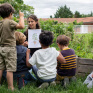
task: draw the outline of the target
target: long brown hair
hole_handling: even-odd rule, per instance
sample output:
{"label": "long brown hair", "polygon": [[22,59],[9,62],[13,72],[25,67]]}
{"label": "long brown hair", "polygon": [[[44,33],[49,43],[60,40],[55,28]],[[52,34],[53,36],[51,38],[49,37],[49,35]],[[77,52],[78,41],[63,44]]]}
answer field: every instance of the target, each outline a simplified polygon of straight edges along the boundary
{"label": "long brown hair", "polygon": [[[36,15],[31,15],[27,18],[27,22],[29,18],[33,19],[36,23],[38,20],[38,19]],[[29,27],[29,25],[25,33],[27,38],[28,38],[28,29],[32,29]],[[38,22],[36,25],[36,29],[40,29],[40,26]]]}

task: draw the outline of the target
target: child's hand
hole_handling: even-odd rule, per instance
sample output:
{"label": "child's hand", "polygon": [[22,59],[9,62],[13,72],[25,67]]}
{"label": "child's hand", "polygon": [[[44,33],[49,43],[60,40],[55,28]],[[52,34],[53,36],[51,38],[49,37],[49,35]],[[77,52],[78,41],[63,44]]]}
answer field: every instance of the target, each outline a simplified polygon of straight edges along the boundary
{"label": "child's hand", "polygon": [[21,16],[19,17],[24,16],[24,12],[23,14],[20,10],[19,12],[19,16]]}
{"label": "child's hand", "polygon": [[28,47],[28,42],[26,40],[23,45],[26,47],[27,45]]}
{"label": "child's hand", "polygon": [[92,77],[93,79],[93,75],[92,73]]}

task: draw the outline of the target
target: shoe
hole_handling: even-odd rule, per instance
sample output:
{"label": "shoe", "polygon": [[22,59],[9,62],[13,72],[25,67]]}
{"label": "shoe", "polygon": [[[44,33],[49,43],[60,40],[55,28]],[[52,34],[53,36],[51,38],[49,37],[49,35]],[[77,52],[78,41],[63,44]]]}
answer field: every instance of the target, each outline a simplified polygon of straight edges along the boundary
{"label": "shoe", "polygon": [[50,83],[50,86],[56,86],[56,82],[54,81]]}
{"label": "shoe", "polygon": [[40,89],[47,88],[49,85],[49,83],[47,82],[43,83],[37,88]]}
{"label": "shoe", "polygon": [[56,84],[61,84],[61,81],[56,81],[55,80]]}
{"label": "shoe", "polygon": [[69,78],[65,77],[67,78],[64,78],[63,83],[63,87],[66,88],[67,88],[67,87],[69,84]]}
{"label": "shoe", "polygon": [[25,85],[24,80],[22,77],[19,77],[17,81],[19,91],[24,85]]}
{"label": "shoe", "polygon": [[76,82],[77,80],[75,76],[74,76],[70,78],[71,83],[72,82]]}

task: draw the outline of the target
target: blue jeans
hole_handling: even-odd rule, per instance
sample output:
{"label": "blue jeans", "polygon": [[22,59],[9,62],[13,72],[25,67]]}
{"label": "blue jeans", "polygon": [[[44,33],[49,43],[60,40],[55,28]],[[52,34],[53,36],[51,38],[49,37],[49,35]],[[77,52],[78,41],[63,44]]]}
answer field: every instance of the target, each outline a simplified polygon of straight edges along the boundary
{"label": "blue jeans", "polygon": [[24,85],[25,84],[29,83],[31,81],[36,81],[36,78],[30,73],[28,72],[30,71],[21,71],[23,72],[18,72],[13,74],[15,81],[17,79],[18,88],[21,89]]}
{"label": "blue jeans", "polygon": [[[24,79],[25,83],[26,84],[31,81],[36,81],[37,79],[28,71],[23,71],[21,72],[13,73],[13,79],[16,80],[20,77],[22,77]],[[3,76],[6,80],[6,71],[3,72]]]}
{"label": "blue jeans", "polygon": [[43,83],[46,82],[50,83],[51,82],[55,81],[56,77],[51,79],[40,79],[37,74],[38,69],[35,64],[34,66],[32,66],[33,73],[34,73],[39,82]]}

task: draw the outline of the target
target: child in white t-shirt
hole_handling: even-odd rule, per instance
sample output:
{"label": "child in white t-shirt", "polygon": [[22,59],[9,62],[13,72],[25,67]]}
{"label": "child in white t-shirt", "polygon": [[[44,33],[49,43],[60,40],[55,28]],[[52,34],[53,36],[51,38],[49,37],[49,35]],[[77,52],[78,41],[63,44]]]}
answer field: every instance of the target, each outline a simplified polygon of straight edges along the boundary
{"label": "child in white t-shirt", "polygon": [[[28,67],[33,66],[31,65],[36,65],[36,67],[34,67],[33,71],[36,76],[38,80],[41,84],[39,87],[39,88],[43,88],[49,86],[49,84],[53,84],[51,82],[55,81],[56,77],[56,71],[57,73],[56,69],[57,65],[57,60],[61,63],[65,63],[65,60],[61,53],[56,50],[56,49],[52,47],[48,47],[52,44],[53,38],[53,33],[48,31],[43,31],[45,32],[42,32],[39,36],[40,43],[42,47],[42,49],[37,50],[29,60],[30,61],[26,61],[28,62],[26,63]],[[29,58],[29,56],[30,50],[29,52],[27,57]]]}

